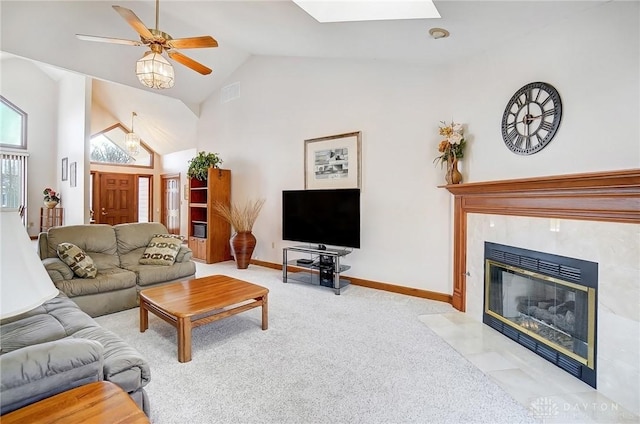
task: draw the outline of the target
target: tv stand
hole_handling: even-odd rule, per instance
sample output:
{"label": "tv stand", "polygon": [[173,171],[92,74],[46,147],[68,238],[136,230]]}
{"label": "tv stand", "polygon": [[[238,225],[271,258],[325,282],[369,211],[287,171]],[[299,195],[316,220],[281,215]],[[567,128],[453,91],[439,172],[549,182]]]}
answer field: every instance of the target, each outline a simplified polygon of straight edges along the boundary
{"label": "tv stand", "polygon": [[[336,295],[339,295],[341,289],[351,282],[340,278],[340,273],[350,269],[350,266],[341,264],[341,258],[352,252],[350,250],[334,248],[328,248],[324,245],[320,245],[316,248],[301,246],[293,246],[283,248],[283,282],[287,284],[289,277],[293,280],[305,282],[333,288]],[[289,260],[288,256],[290,252],[295,252],[304,254],[308,257],[302,260],[297,259]],[[291,266],[298,269],[289,269]]]}

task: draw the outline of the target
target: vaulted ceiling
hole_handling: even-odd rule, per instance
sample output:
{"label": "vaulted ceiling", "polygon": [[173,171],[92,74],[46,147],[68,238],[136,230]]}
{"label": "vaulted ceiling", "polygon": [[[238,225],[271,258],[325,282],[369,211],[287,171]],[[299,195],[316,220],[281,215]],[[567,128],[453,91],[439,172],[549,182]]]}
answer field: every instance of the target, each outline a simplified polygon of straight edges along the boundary
{"label": "vaulted ceiling", "polygon": [[[125,124],[129,121],[133,106],[142,117],[147,113],[141,110],[147,102],[144,91],[168,97],[183,104],[176,107],[191,111],[197,119],[200,103],[226,83],[231,73],[253,55],[265,55],[322,58],[349,58],[400,62],[436,66],[466,61],[486,51],[502,48],[517,48],[518,39],[524,35],[542,29],[551,23],[569,19],[573,15],[601,5],[608,1],[434,1],[442,18],[338,23],[319,23],[291,1],[251,0],[208,1],[160,0],[159,29],[176,38],[211,35],[219,42],[219,48],[181,50],[187,55],[213,69],[212,75],[203,76],[175,62],[176,81],[174,88],[159,91],[145,88],[137,80],[134,70],[136,62],[148,48],[143,47],[82,41],[74,37],[77,33],[136,40],[138,35],[111,7],[115,3],[132,10],[149,27],[155,27],[155,1],[4,1],[0,3],[1,25],[1,51],[91,76],[107,83],[117,83],[121,88],[114,89],[98,86],[101,102]],[[168,145],[157,148],[162,152],[176,151],[190,146],[176,144],[175,136],[168,130]],[[449,38],[437,40],[430,37],[428,32],[431,27],[444,27],[452,34]],[[123,95],[135,104],[123,106]]]}

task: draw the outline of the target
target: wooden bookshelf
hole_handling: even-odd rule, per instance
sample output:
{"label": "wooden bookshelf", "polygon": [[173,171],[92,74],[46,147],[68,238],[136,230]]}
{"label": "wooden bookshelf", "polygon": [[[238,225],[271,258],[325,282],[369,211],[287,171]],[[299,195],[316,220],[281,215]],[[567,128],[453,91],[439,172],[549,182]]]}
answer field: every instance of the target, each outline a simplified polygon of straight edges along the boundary
{"label": "wooden bookshelf", "polygon": [[193,252],[193,258],[208,263],[220,262],[232,259],[229,242],[231,235],[231,228],[228,222],[218,215],[213,208],[215,202],[230,204],[231,180],[231,170],[209,168],[207,181],[201,181],[193,178],[189,179],[189,215],[188,244]]}

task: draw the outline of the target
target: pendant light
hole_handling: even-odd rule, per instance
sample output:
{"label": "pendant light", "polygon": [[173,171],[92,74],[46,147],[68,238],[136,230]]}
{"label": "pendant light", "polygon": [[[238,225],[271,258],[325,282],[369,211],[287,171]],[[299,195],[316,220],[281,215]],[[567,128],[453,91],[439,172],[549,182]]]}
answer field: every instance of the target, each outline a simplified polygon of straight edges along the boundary
{"label": "pendant light", "polygon": [[136,112],[132,112],[132,117],[131,132],[125,135],[125,146],[128,153],[132,156],[138,156],[140,149],[140,137],[134,133],[134,117],[137,116]]}

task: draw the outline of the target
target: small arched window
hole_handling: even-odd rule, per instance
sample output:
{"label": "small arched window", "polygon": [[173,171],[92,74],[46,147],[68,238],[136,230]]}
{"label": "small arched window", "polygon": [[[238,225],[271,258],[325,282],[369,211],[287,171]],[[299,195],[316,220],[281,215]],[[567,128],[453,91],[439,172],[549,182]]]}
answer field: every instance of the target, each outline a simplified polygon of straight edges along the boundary
{"label": "small arched window", "polygon": [[26,150],[27,146],[27,114],[18,107],[5,98],[4,96],[0,95],[0,121],[2,124],[0,127],[0,147],[7,148]]}
{"label": "small arched window", "polygon": [[92,136],[90,144],[90,162],[108,165],[135,166],[153,168],[153,151],[142,141],[138,155],[133,156],[127,152],[124,141],[125,135],[129,132],[122,124],[116,124]]}

